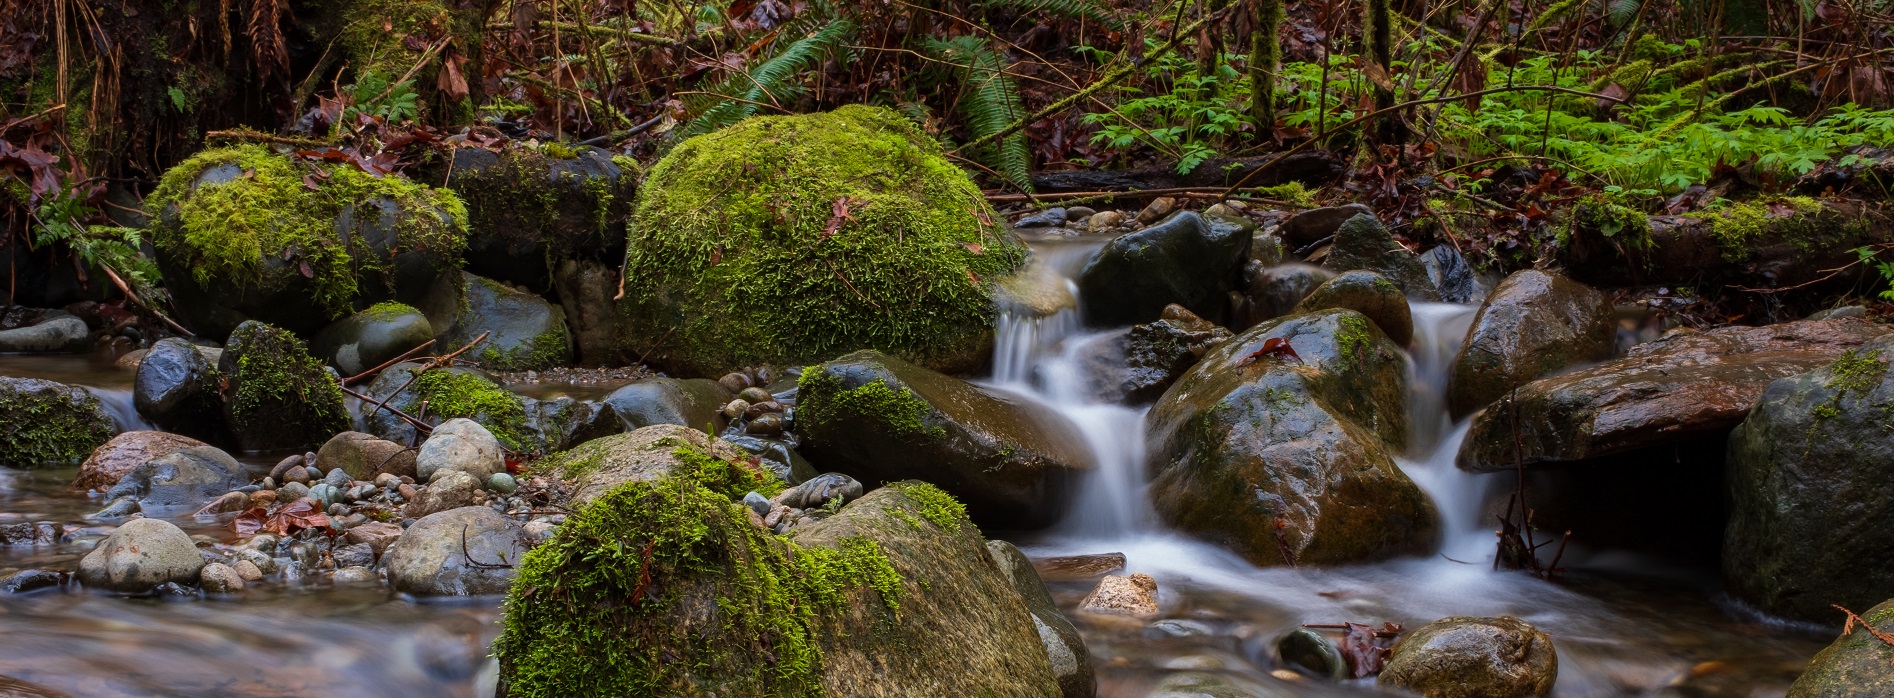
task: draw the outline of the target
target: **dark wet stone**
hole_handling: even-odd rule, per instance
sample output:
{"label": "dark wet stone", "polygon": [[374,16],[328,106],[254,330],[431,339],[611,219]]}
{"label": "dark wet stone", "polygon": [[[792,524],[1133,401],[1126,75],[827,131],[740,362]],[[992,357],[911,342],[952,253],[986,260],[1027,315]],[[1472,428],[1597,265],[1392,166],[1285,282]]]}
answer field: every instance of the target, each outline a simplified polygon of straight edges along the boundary
{"label": "dark wet stone", "polygon": [[673,424],[701,429],[712,424],[720,428],[727,422],[719,414],[718,409],[731,399],[731,393],[719,382],[707,379],[681,379],[658,377],[642,379],[618,388],[600,401],[613,407],[627,431],[655,424]]}
{"label": "dark wet stone", "polygon": [[141,415],[163,430],[204,439],[216,439],[224,435],[223,404],[218,371],[198,348],[182,339],[171,338],[158,341],[140,361],[134,383],[134,406]]}
{"label": "dark wet stone", "polygon": [[1358,215],[1375,216],[1374,211],[1364,204],[1352,203],[1341,206],[1325,207],[1301,211],[1285,219],[1281,225],[1278,234],[1292,249],[1305,247],[1334,236],[1344,222]]}
{"label": "dark wet stone", "polygon": [[1342,223],[1335,235],[1333,245],[1323,263],[1326,267],[1337,271],[1364,270],[1372,271],[1386,278],[1410,297],[1422,301],[1438,301],[1440,296],[1419,257],[1395,240],[1391,233],[1374,216],[1358,215]]}
{"label": "dark wet stone", "polygon": [[66,583],[67,574],[48,570],[28,569],[14,574],[0,581],[0,593],[13,594],[27,593],[44,589],[61,587]]}
{"label": "dark wet stone", "polygon": [[1385,278],[1371,271],[1358,270],[1345,272],[1325,282],[1316,288],[1293,309],[1295,313],[1313,312],[1330,309],[1349,309],[1363,314],[1396,344],[1404,347],[1408,345],[1413,335],[1413,324],[1408,301],[1399,288]]}
{"label": "dark wet stone", "polygon": [[[435,332],[427,317],[414,307],[391,303],[377,305],[339,320],[322,329],[310,342],[311,353],[329,362],[346,376],[353,376],[379,366],[433,339]],[[436,348],[440,354],[453,350]]]}
{"label": "dark wet stone", "polygon": [[1059,683],[1062,698],[1092,698],[1096,693],[1096,680],[1088,651],[1081,635],[1054,602],[1030,561],[1012,544],[1001,539],[987,542],[987,549],[995,564],[1032,613],[1041,642],[1045,647],[1053,672]]}
{"label": "dark wet stone", "polygon": [[1124,339],[1124,373],[1117,390],[1126,403],[1137,404],[1153,402],[1207,351],[1233,336],[1231,332],[1196,316],[1181,306],[1173,304],[1165,308],[1161,318],[1157,322],[1133,326]]}
{"label": "dark wet stone", "polygon": [[1165,306],[1175,302],[1214,322],[1224,322],[1229,315],[1230,293],[1235,290],[1251,244],[1255,224],[1242,220],[1204,216],[1185,210],[1156,225],[1113,239],[1083,268],[1077,281],[1087,324],[1095,326],[1118,326],[1155,321]]}
{"label": "dark wet stone", "polygon": [[1297,628],[1279,638],[1276,644],[1277,655],[1284,664],[1302,671],[1312,676],[1333,679],[1349,679],[1347,663],[1335,643],[1319,632],[1305,628]]}
{"label": "dark wet stone", "polygon": [[417,306],[427,317],[436,334],[437,346],[442,353],[458,349],[484,334],[486,339],[462,357],[478,363],[484,370],[513,371],[549,368],[568,364],[571,359],[570,338],[563,309],[534,294],[519,291],[495,281],[464,272],[458,276],[445,275]]}
{"label": "dark wet stone", "polygon": [[1447,245],[1440,245],[1420,255],[1429,277],[1439,292],[1441,301],[1450,303],[1467,304],[1483,302],[1488,292],[1478,274],[1457,249]]}
{"label": "dark wet stone", "polygon": [[145,463],[186,448],[208,446],[203,442],[187,437],[160,431],[132,431],[118,434],[97,449],[85,460],[71,485],[72,489],[79,491],[110,488],[132,470]]}
{"label": "dark wet stone", "polygon": [[1252,325],[1289,314],[1317,288],[1337,275],[1333,271],[1312,265],[1295,263],[1266,267],[1253,263],[1244,270],[1247,280],[1245,297],[1249,315],[1244,325]]}
{"label": "dark wet stone", "polygon": [[1495,288],[1473,320],[1465,342],[1454,362],[1448,388],[1448,403],[1454,415],[1466,415],[1505,396],[1510,391],[1533,380],[1579,364],[1610,359],[1615,346],[1616,325],[1610,299],[1597,290],[1564,277],[1535,270],[1523,270],[1508,277]]}
{"label": "dark wet stone", "polygon": [[1526,698],[1550,695],[1558,674],[1557,654],[1548,635],[1518,618],[1506,616],[1491,618],[1453,617],[1441,619],[1406,633],[1395,643],[1377,683],[1402,688],[1432,698]]}

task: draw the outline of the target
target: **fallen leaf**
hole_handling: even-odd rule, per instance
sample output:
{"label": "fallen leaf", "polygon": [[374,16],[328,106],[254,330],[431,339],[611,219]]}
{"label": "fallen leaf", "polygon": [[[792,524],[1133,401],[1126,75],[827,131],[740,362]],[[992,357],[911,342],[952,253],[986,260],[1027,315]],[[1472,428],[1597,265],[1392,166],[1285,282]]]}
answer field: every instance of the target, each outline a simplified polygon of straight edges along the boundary
{"label": "fallen leaf", "polygon": [[960,244],[971,253],[975,255],[984,255],[984,249],[982,245],[978,243],[968,242],[964,242]]}

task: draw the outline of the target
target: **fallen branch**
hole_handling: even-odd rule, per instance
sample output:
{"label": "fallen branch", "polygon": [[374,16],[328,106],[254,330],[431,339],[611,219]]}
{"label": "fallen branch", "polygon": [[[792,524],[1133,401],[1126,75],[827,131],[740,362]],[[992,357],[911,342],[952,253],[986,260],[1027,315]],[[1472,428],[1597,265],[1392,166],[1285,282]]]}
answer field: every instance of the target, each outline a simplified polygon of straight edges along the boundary
{"label": "fallen branch", "polygon": [[[416,429],[417,433],[431,433],[433,426],[394,407],[385,405],[387,398],[383,398],[382,402],[375,404],[376,411],[368,414],[372,415],[380,410],[385,409],[406,421]],[[369,402],[372,398],[345,387],[339,387],[342,392],[363,402]],[[389,398],[395,394],[391,393]]]}
{"label": "fallen branch", "polygon": [[145,303],[138,295],[134,293],[117,273],[109,266],[101,263],[100,267],[114,284],[129,300],[150,312],[169,327],[186,338],[195,338],[196,335],[174,321],[156,308]]}
{"label": "fallen branch", "polygon": [[415,347],[390,360],[356,375],[344,379],[342,384],[346,385],[376,374],[385,369],[409,358],[415,354],[432,346],[436,340],[431,339]]}

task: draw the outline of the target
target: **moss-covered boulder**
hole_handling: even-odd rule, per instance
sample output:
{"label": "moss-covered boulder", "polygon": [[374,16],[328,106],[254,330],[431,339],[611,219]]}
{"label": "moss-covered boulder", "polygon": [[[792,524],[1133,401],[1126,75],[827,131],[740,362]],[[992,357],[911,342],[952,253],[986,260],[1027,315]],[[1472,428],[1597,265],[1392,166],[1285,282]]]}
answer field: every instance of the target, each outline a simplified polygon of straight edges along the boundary
{"label": "moss-covered boulder", "polygon": [[1557,654],[1548,634],[1513,616],[1489,618],[1453,617],[1440,619],[1404,634],[1391,649],[1388,660],[1378,679],[1380,685],[1405,689],[1426,698],[1535,698],[1550,695],[1558,674]]}
{"label": "moss-covered boulder", "polygon": [[540,462],[538,469],[574,483],[572,500],[575,506],[583,506],[628,482],[655,482],[682,473],[694,473],[707,468],[736,469],[742,477],[755,481],[755,488],[770,495],[780,491],[784,483],[749,460],[747,453],[721,439],[713,439],[703,431],[677,425],[659,424],[585,442]]}
{"label": "moss-covered boulder", "polygon": [[1448,403],[1455,416],[1464,416],[1506,395],[1509,391],[1535,379],[1581,363],[1609,359],[1616,343],[1616,328],[1611,300],[1603,293],[1565,277],[1536,270],[1524,270],[1507,277],[1492,291],[1473,320],[1467,338],[1454,362],[1448,386]]}
{"label": "moss-covered boulder", "polygon": [[[1157,401],[1148,417],[1147,451],[1154,476],[1149,495],[1161,518],[1179,529],[1223,543],[1258,565],[1349,562],[1424,551],[1432,541],[1437,517],[1429,499],[1392,461],[1406,437],[1406,363],[1399,349],[1362,315],[1351,310],[1330,310],[1265,322],[1210,351]],[[1285,340],[1294,353],[1256,354],[1273,339]]]}
{"label": "moss-covered boulder", "polygon": [[113,422],[96,397],[83,389],[41,379],[0,377],[0,466],[15,468],[61,467],[78,464],[111,438],[116,430]]}
{"label": "moss-covered boulder", "polygon": [[1357,270],[1342,273],[1318,286],[1294,308],[1291,312],[1313,312],[1336,308],[1353,310],[1365,316],[1397,345],[1406,346],[1412,338],[1413,322],[1409,305],[1402,291],[1384,277],[1371,271]]}
{"label": "moss-covered boulder", "polygon": [[225,421],[239,449],[249,451],[315,448],[352,425],[336,375],[319,361],[310,356],[303,342],[285,329],[250,320],[239,326],[229,337],[218,370],[226,382]]}
{"label": "moss-covered boulder", "polygon": [[[422,345],[435,336],[432,326],[425,314],[411,306],[392,302],[383,302],[330,324],[315,335],[311,342],[312,353],[330,363],[346,376],[354,376],[376,367]],[[452,350],[436,348],[436,354]]]}
{"label": "moss-covered boulder", "polygon": [[619,485],[583,508],[549,541],[527,555],[506,601],[502,635],[493,646],[501,666],[502,693],[513,698],[579,695],[670,696],[863,696],[974,695],[1036,698],[1060,693],[1029,610],[992,563],[978,531],[949,496],[923,483],[906,483],[873,491],[830,517],[780,537],[750,522],[753,515],[735,500],[760,485],[748,471],[710,467]]}
{"label": "moss-covered boulder", "polygon": [[1095,326],[1117,326],[1156,321],[1165,305],[1178,304],[1213,322],[1228,322],[1230,315],[1230,293],[1236,289],[1251,246],[1254,224],[1246,220],[1203,215],[1187,210],[1147,228],[1118,237],[1105,245],[1082,269],[1077,280],[1085,322]]}
{"label": "moss-covered boulder", "polygon": [[571,342],[563,308],[535,294],[515,289],[499,282],[464,272],[443,277],[419,304],[436,332],[437,346],[441,352],[453,351],[484,335],[482,342],[463,356],[492,371],[519,371],[543,369],[566,365],[571,362]]}
{"label": "moss-covered boulder", "polygon": [[496,151],[483,148],[463,148],[453,151],[446,185],[466,202],[469,226],[466,269],[485,277],[520,284],[537,293],[552,291],[553,273],[562,262],[574,260],[607,261],[614,265],[622,260],[625,227],[634,201],[638,171],[634,161],[593,148],[570,149],[556,144],[533,148],[516,143]]}
{"label": "moss-covered boulder", "polygon": [[1788,690],[1787,698],[1869,698],[1894,695],[1894,646],[1876,637],[1875,633],[1894,634],[1894,599],[1878,604],[1862,614],[1868,628],[1855,624],[1848,626],[1848,631],[1814,657],[1802,675]]}
{"label": "moss-covered boulder", "polygon": [[640,190],[628,243],[625,291],[626,344],[655,364],[683,375],[712,376],[743,365],[815,363],[855,349],[874,348],[944,372],[974,371],[991,357],[992,283],[1024,262],[1024,248],[999,224],[975,184],[942,153],[939,144],[891,109],[849,105],[828,113],[756,118],[683,142],[652,168]]}
{"label": "moss-covered boulder", "polygon": [[1008,528],[1044,527],[1059,520],[1081,477],[1094,463],[1076,427],[1051,410],[867,349],[804,370],[800,382],[795,422],[806,453],[826,470],[845,473],[869,485],[916,478],[936,485],[964,501],[982,526]]}
{"label": "moss-covered boulder", "polygon": [[146,202],[152,214],[150,238],[180,316],[200,334],[219,336],[252,318],[305,334],[380,300],[417,301],[439,275],[456,266],[465,244],[465,209],[456,195],[393,175],[376,177],[348,165],[320,164],[279,155],[257,145],[205,150],[168,171]]}
{"label": "moss-covered boulder", "polygon": [[[364,394],[408,414],[434,426],[454,418],[468,418],[487,428],[507,450],[518,453],[551,453],[626,429],[609,405],[565,397],[543,400],[522,396],[506,389],[481,370],[464,367],[438,368],[422,372],[420,362],[403,362],[383,370]],[[364,420],[367,433],[401,444],[418,443],[413,425],[390,411],[364,408]]]}
{"label": "moss-covered boulder", "polygon": [[1858,609],[1894,596],[1894,560],[1862,551],[1894,549],[1894,452],[1894,431],[1889,430],[1889,417],[1894,414],[1894,337],[1873,340],[1821,369],[1772,382],[1748,417],[1729,437],[1727,470],[1732,509],[1723,544],[1723,569],[1733,594],[1768,613],[1808,620],[1829,620],[1835,616],[1830,603]]}

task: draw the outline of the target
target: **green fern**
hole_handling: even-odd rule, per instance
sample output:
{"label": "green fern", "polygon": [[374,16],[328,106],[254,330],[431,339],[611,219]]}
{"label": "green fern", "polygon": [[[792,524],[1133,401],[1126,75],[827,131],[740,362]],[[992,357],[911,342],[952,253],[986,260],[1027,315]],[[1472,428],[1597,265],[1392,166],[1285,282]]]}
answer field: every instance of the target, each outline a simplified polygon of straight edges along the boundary
{"label": "green fern", "polygon": [[[928,52],[942,60],[959,66],[967,87],[959,103],[972,137],[977,139],[1002,131],[1027,114],[1014,81],[1006,71],[1010,64],[1003,54],[992,49],[984,38],[971,35],[942,40],[929,37],[924,44]],[[1032,192],[1031,155],[1024,131],[1002,138],[996,146],[976,155],[997,169],[1008,182],[1026,192]]]}
{"label": "green fern", "polygon": [[1070,18],[1089,20],[1107,29],[1118,31],[1124,29],[1124,23],[1105,6],[1095,0],[988,0],[982,4],[984,9],[1009,9],[1028,17],[1041,13]]}
{"label": "green fern", "polygon": [[760,104],[785,104],[802,95],[804,89],[793,80],[800,72],[819,65],[823,58],[843,47],[853,38],[856,27],[851,19],[839,18],[787,45],[774,55],[743,74],[732,75],[702,99],[686,103],[686,108],[696,115],[678,135],[682,138],[710,132],[738,122],[755,114]]}

